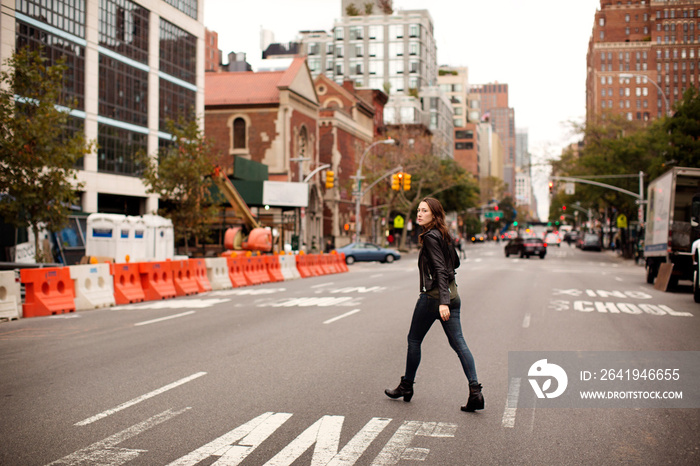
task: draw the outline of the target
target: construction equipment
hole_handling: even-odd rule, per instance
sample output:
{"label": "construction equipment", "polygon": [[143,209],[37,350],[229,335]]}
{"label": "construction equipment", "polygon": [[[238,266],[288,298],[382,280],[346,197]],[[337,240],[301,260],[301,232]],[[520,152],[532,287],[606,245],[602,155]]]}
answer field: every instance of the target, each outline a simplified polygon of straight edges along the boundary
{"label": "construction equipment", "polygon": [[221,169],[221,167],[216,167],[212,176],[214,182],[243,220],[243,225],[227,229],[224,236],[224,245],[227,249],[234,250],[243,250],[269,252],[272,250],[272,237],[270,229],[261,227],[251,213],[249,208],[233,184]]}

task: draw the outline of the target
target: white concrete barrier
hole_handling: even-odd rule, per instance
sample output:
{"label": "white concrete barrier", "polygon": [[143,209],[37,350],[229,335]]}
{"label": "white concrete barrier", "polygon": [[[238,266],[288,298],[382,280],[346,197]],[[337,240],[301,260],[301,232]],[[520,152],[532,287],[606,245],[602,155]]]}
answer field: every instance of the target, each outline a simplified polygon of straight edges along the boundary
{"label": "white concrete barrier", "polygon": [[225,257],[220,257],[218,258],[206,258],[205,261],[207,274],[212,290],[221,290],[234,288],[229,277],[227,261]]}
{"label": "white concrete barrier", "polygon": [[20,283],[16,278],[16,272],[11,270],[9,271],[0,271],[0,319],[5,319],[12,320],[21,318],[21,287]]}
{"label": "white concrete barrier", "polygon": [[280,261],[282,275],[284,276],[285,280],[289,280],[301,278],[301,276],[297,268],[296,263],[296,259],[294,255],[279,255],[278,257]]}
{"label": "white concrete barrier", "polygon": [[76,310],[85,310],[111,306],[115,305],[114,287],[113,278],[110,272],[110,268],[108,263],[100,264],[76,265],[69,267],[71,279],[74,281]]}

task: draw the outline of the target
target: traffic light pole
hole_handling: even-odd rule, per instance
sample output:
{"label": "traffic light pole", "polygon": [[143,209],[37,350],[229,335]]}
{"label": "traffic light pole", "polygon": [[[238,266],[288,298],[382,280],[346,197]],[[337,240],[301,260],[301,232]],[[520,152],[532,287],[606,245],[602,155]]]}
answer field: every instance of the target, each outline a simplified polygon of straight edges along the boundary
{"label": "traffic light pole", "polygon": [[[550,179],[560,181],[567,181],[579,183],[589,184],[617,191],[631,196],[637,199],[636,203],[638,204],[638,219],[641,227],[644,223],[643,206],[646,202],[644,199],[644,182],[643,180],[644,172],[640,171],[638,175],[639,177],[639,194],[614,186],[590,180],[578,178],[570,177],[550,176]],[[623,175],[623,177],[637,176],[635,175]]]}
{"label": "traffic light pole", "polygon": [[370,192],[373,187],[382,180],[390,176],[403,170],[403,166],[399,166],[387,172],[376,180],[363,191],[361,191],[361,179],[358,179],[358,183],[357,185],[358,191],[355,191],[356,201],[355,211],[356,217],[356,237],[355,241],[359,241],[360,237],[361,228],[362,224],[360,212],[361,206],[361,200],[366,194]]}
{"label": "traffic light pole", "polygon": [[368,146],[365,150],[360,159],[357,170],[356,175],[350,178],[356,178],[357,187],[356,191],[355,226],[355,240],[356,242],[360,240],[361,229],[362,225],[361,214],[361,204],[362,192],[361,185],[363,177],[362,174],[362,168],[365,157],[371,150],[374,146],[381,144],[387,144],[398,145],[398,141],[391,139],[382,140],[376,141]]}

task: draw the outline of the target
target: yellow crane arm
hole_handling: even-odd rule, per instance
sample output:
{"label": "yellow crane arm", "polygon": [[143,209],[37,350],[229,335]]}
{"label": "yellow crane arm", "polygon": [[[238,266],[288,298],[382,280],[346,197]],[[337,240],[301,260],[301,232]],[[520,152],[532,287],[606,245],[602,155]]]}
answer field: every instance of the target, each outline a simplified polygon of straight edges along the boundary
{"label": "yellow crane arm", "polygon": [[216,167],[212,177],[216,185],[222,192],[229,202],[243,218],[250,229],[260,228],[260,226],[253,216],[249,208],[233,184],[226,175],[221,171],[220,167]]}

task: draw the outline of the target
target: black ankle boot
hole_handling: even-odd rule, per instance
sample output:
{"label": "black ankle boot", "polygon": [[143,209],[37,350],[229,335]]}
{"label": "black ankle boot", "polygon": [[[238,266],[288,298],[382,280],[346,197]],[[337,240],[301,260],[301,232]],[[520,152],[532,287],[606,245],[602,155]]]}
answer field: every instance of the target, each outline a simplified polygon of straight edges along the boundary
{"label": "black ankle boot", "polygon": [[461,407],[461,410],[467,412],[472,412],[484,409],[484,399],[481,391],[482,389],[482,385],[477,383],[473,383],[469,385],[469,397],[466,405]]}
{"label": "black ankle boot", "polygon": [[398,398],[403,397],[405,402],[410,402],[413,395],[413,386],[414,382],[405,380],[404,377],[401,377],[401,381],[398,387],[394,390],[388,389],[385,390],[385,394],[391,398]]}

